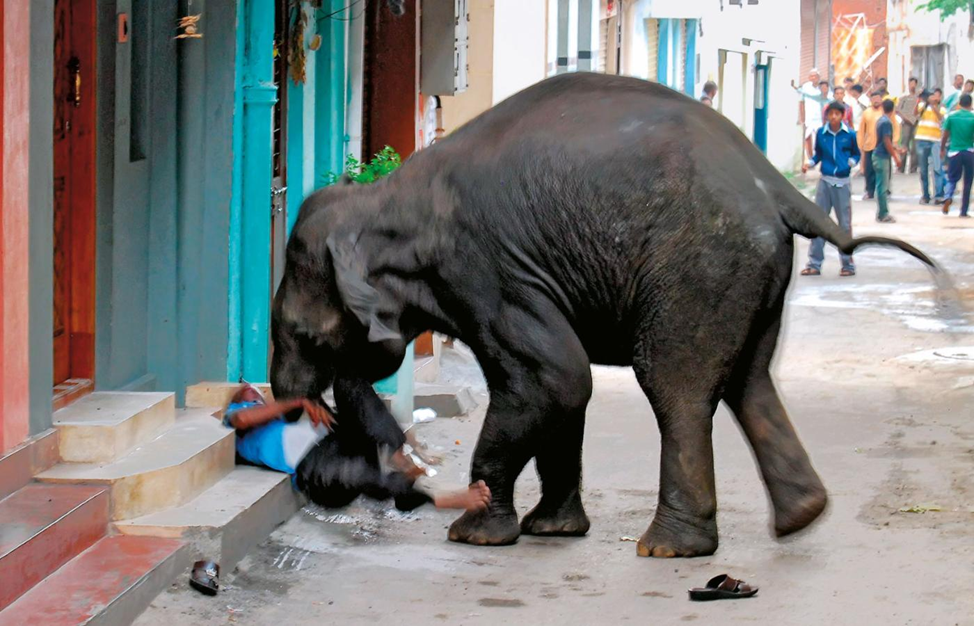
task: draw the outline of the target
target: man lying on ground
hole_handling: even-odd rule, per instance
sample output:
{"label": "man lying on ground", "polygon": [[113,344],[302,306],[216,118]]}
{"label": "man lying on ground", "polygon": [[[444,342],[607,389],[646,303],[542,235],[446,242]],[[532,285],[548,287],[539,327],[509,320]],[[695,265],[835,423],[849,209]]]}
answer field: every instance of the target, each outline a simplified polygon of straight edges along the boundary
{"label": "man lying on ground", "polygon": [[[449,491],[436,491],[427,484],[425,473],[403,454],[401,444],[405,439],[391,438],[397,445],[384,445],[360,415],[342,413],[340,425],[324,406],[306,399],[267,402],[255,386],[244,383],[234,394],[224,413],[224,424],[235,429],[237,454],[247,462],[291,474],[296,488],[317,504],[327,507],[343,507],[362,494],[379,501],[394,498],[397,509],[407,512],[431,501],[437,508],[479,511],[490,505],[490,491],[482,480],[464,489]],[[305,412],[298,421],[288,422],[283,415],[298,410]]]}

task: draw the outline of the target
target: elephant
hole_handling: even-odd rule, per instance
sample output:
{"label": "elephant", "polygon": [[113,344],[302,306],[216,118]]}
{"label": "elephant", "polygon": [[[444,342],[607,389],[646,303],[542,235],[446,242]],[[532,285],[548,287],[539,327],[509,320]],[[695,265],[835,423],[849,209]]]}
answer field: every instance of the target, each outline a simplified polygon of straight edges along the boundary
{"label": "elephant", "polygon": [[[351,380],[359,394],[371,394],[370,383],[391,375],[400,366],[408,343],[428,329],[459,339],[473,349],[488,384],[490,401],[471,463],[471,480],[485,480],[494,497],[488,511],[460,516],[449,529],[449,540],[479,545],[510,545],[523,535],[583,536],[591,526],[582,503],[581,458],[586,408],[592,393],[591,364],[631,366],[653,409],[661,438],[660,481],[656,514],[636,546],[640,556],[683,557],[712,554],[718,546],[712,431],[713,416],[721,399],[730,409],[751,446],[770,498],[775,532],[780,537],[807,527],[826,509],[827,493],[785,411],[769,372],[793,267],[794,235],[822,237],[848,254],[865,244],[897,247],[935,269],[934,262],[910,244],[884,237],[851,238],[788,182],[736,126],[714,110],[664,86],[634,78],[576,72],[546,79],[508,98],[432,146],[409,157],[397,171],[372,185],[332,185],[306,198],[287,246],[285,274],[273,302],[271,381],[276,397],[318,397],[335,380]],[[519,523],[514,504],[514,481],[533,457],[542,486],[540,501]]]}

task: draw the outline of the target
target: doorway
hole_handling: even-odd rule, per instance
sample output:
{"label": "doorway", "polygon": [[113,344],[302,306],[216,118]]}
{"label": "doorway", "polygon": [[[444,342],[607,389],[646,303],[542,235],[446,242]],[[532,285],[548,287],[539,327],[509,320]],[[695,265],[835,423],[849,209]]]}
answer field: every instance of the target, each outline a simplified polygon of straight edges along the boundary
{"label": "doorway", "polygon": [[[273,67],[273,81],[277,89],[277,98],[273,108],[272,158],[271,205],[271,276],[270,295],[271,303],[283,277],[287,239],[287,130],[287,102],[289,65],[287,61],[290,42],[289,32],[292,4],[286,0],[278,0],[276,4]],[[294,9],[300,11],[300,5]]]}
{"label": "doorway", "polygon": [[54,389],[55,409],[90,390],[94,380],[95,282],[95,52],[95,0],[54,0],[54,141],[53,160],[54,222],[53,245],[54,294],[53,301]]}

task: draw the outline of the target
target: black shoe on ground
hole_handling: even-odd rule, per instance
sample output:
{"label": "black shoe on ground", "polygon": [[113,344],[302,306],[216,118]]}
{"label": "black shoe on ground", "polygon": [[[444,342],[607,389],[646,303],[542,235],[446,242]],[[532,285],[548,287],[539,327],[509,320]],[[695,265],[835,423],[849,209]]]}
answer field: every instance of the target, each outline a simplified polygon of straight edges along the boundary
{"label": "black shoe on ground", "polygon": [[929,198],[921,198],[920,200],[920,204],[925,205],[929,205],[931,202]]}
{"label": "black shoe on ground", "polygon": [[934,204],[937,205],[941,205],[943,204],[945,200],[942,198],[935,198],[934,200]]}
{"label": "black shoe on ground", "polygon": [[895,223],[896,221],[894,217],[890,214],[887,214],[887,215],[881,218],[877,217],[876,221],[880,223]]}

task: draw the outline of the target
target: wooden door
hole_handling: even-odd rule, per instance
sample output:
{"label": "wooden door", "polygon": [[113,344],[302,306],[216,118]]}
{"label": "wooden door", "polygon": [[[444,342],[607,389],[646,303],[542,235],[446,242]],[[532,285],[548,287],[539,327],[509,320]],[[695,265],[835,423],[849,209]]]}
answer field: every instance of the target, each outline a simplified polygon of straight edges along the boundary
{"label": "wooden door", "polygon": [[77,384],[90,383],[94,376],[95,240],[95,0],[54,0],[55,29],[54,80],[54,224],[53,243],[54,305],[53,309],[54,363],[54,384],[59,385],[70,379],[78,379]]}

